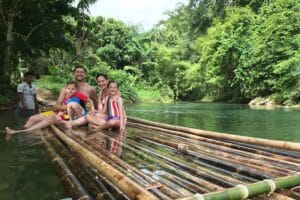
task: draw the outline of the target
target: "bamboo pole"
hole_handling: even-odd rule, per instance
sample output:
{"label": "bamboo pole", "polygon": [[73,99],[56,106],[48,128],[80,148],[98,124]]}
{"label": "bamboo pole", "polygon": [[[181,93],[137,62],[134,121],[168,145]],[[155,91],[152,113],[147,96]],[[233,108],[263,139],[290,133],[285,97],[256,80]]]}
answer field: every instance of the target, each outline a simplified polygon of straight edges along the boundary
{"label": "bamboo pole", "polygon": [[63,177],[59,180],[61,181],[72,198],[73,199],[90,200],[92,199],[87,193],[78,180],[68,167],[61,157],[57,155],[57,154],[50,144],[43,137],[41,138],[43,142],[47,152],[50,157],[55,168],[60,177]]}
{"label": "bamboo pole", "polygon": [[[96,136],[101,137],[103,140],[103,135],[107,137],[109,137],[105,134],[102,133],[106,131],[103,131],[100,133],[91,132],[89,136],[82,139],[78,137],[78,134],[73,134],[71,137],[75,140],[82,143],[83,146],[94,153],[102,159],[107,160],[109,159],[108,163],[109,162],[123,173],[130,177],[135,181],[142,185],[142,186],[146,188],[150,188],[151,192],[152,192],[161,199],[173,199],[182,198],[183,196],[171,189],[166,185],[161,185],[161,187],[152,187],[152,184],[155,184],[157,181],[146,175],[139,170],[120,159],[115,155],[104,149],[103,150],[103,145],[101,145],[102,142],[97,137],[93,137]],[[121,145],[123,145],[123,142],[121,141]],[[144,182],[145,179],[148,183]],[[109,132],[109,133],[111,137],[111,132]],[[115,134],[114,137],[116,136]]]}
{"label": "bamboo pole", "polygon": [[75,151],[77,152],[83,157],[94,167],[102,174],[115,184],[127,195],[132,199],[152,200],[157,199],[157,198],[148,191],[144,189],[140,186],[111,166],[98,157],[93,153],[89,151],[73,140],[67,136],[57,128],[55,126],[51,125],[52,128],[58,137],[62,140],[67,144]]}
{"label": "bamboo pole", "polygon": [[203,146],[207,146],[211,147],[215,146],[216,149],[220,148],[227,147],[233,150],[237,150],[244,153],[246,152],[248,153],[252,153],[256,155],[260,155],[265,156],[270,158],[278,159],[286,162],[290,162],[287,164],[291,164],[298,165],[299,167],[300,160],[292,157],[290,157],[279,155],[265,151],[260,150],[248,147],[243,144],[243,146],[240,144],[235,144],[227,142],[200,136],[187,133],[178,131],[170,130],[153,126],[129,122],[129,125],[133,127],[154,131],[152,130],[159,131],[158,135],[159,134],[168,135],[174,137],[178,137],[182,139],[180,140],[198,140],[197,143],[199,143],[203,145]]}
{"label": "bamboo pole", "polygon": [[133,146],[135,148],[143,151],[149,154],[150,155],[163,159],[164,161],[177,166],[181,168],[182,169],[186,170],[212,182],[223,187],[230,187],[234,186],[234,184],[215,176],[212,174],[205,171],[203,172],[194,168],[196,166],[191,167],[190,164],[188,165],[178,162],[170,158],[159,154],[155,152],[149,150],[149,148],[142,147],[142,145],[140,144],[136,144],[135,142],[131,141],[128,140],[127,142]]}
{"label": "bamboo pole", "polygon": [[168,129],[181,131],[186,132],[197,135],[210,137],[215,138],[225,139],[242,142],[245,142],[253,144],[257,144],[261,145],[274,147],[284,149],[298,151],[300,151],[300,143],[297,143],[285,141],[280,141],[268,139],[263,139],[250,137],[235,135],[225,133],[221,133],[190,128],[172,125],[164,124],[147,120],[130,117],[128,117],[128,121],[130,122],[130,121],[142,123],[151,125],[161,127]]}
{"label": "bamboo pole", "polygon": [[[116,163],[112,162],[114,161],[103,155],[98,151],[102,152],[104,147],[102,144],[103,139],[107,140],[101,136],[102,139],[99,140],[99,138],[93,136],[100,136],[100,134],[96,134],[92,132],[90,132],[88,137],[86,137],[83,139],[75,136],[79,136],[76,134],[70,136],[76,141],[79,142],[87,149],[96,155],[100,158],[105,161],[111,165],[117,170],[118,170],[122,173],[128,177],[129,177],[134,181],[140,185],[145,188],[148,184],[148,183],[134,173],[129,170],[125,169],[124,167],[120,165],[116,165]],[[170,199],[154,187],[151,191],[151,192],[161,199],[170,200]]]}
{"label": "bamboo pole", "polygon": [[201,199],[204,200],[234,200],[250,198],[260,194],[269,193],[271,194],[275,191],[286,188],[291,188],[300,185],[300,173],[297,173],[297,174],[280,178],[279,178],[272,180],[266,180],[251,184],[246,185],[238,186],[219,192],[209,193],[201,195],[202,194],[196,194],[190,197],[181,199],[182,200],[197,200]]}
{"label": "bamboo pole", "polygon": [[84,186],[89,192],[93,198],[98,199],[115,199],[104,185],[101,180],[97,179],[95,179],[93,175],[89,172],[83,162],[75,155],[68,149],[53,135],[51,136],[45,137],[45,139],[53,145],[55,149],[57,149],[60,155],[64,157],[64,158],[70,166],[79,179]]}
{"label": "bamboo pole", "polygon": [[167,172],[163,171],[159,171],[154,173],[158,175],[159,176],[161,176],[171,181],[177,183],[175,184],[179,185],[184,188],[194,193],[207,193],[208,191],[209,190],[205,190],[197,185],[181,178],[173,175]]}
{"label": "bamboo pole", "polygon": [[193,194],[191,191],[183,187],[182,187],[175,182],[169,180],[157,174],[155,174],[152,172],[146,169],[143,169],[143,172],[149,175],[149,176],[156,177],[157,181],[158,181],[163,184],[165,185],[169,185],[170,186],[175,190],[181,194],[183,196],[189,196]]}
{"label": "bamboo pole", "polygon": [[[286,174],[282,175],[284,176],[295,173],[295,171],[300,171],[300,166],[298,163],[292,162],[288,158],[288,162],[286,158],[287,157],[279,156],[278,155],[277,160],[274,155],[270,156],[266,156],[251,152],[242,151],[238,149],[233,149],[229,147],[228,148],[229,144],[225,146],[225,145],[221,143],[215,144],[210,141],[204,142],[177,135],[174,134],[174,131],[168,132],[154,132],[156,133],[150,132],[142,132],[133,130],[132,133],[135,136],[145,138],[152,140],[158,140],[166,142],[172,140],[176,142],[177,140],[177,147],[181,143],[187,143],[191,148],[201,152],[207,155],[215,155],[215,157],[230,157],[234,159],[239,159],[244,164],[244,159],[246,164],[249,162],[254,164],[254,168],[258,163],[261,166],[268,166],[267,168],[273,168],[277,169],[281,173],[285,171]],[[174,148],[177,148],[176,145],[173,145]],[[173,136],[170,138],[170,134]]]}
{"label": "bamboo pole", "polygon": [[[207,189],[211,191],[218,191],[223,190],[223,187],[221,187],[215,184],[191,174],[178,168],[179,167],[175,167],[169,164],[159,157],[157,158],[150,156],[146,154],[142,153],[142,151],[138,150],[135,148],[128,145],[126,145],[125,148],[129,150],[138,155],[140,155],[149,160],[160,165],[162,167],[167,170],[177,174],[183,177],[188,180],[190,180]],[[225,180],[227,178],[226,176]]]}
{"label": "bamboo pole", "polygon": [[[299,158],[300,160],[300,156],[299,152],[295,151],[288,150],[284,149],[281,149],[269,147],[258,145],[257,144],[243,143],[242,145],[246,147],[247,147],[263,151],[268,152],[272,154],[277,154],[283,156],[294,158],[298,163],[300,163]],[[236,144],[240,145],[242,143],[240,142],[234,141],[230,141],[234,144]]]}
{"label": "bamboo pole", "polygon": [[[259,180],[264,179],[270,178],[273,176],[269,175],[263,174],[261,172],[254,169],[251,169],[249,168],[233,162],[229,163],[219,159],[214,158],[209,156],[192,153],[191,151],[187,151],[188,153],[188,155],[192,156],[197,159],[197,160],[208,164],[213,166],[217,166],[223,169],[233,172],[252,177],[252,178],[259,179]],[[176,149],[169,147],[170,149],[176,153]],[[158,145],[159,145],[159,143],[155,143]]]}
{"label": "bamboo pole", "polygon": [[[212,159],[215,158],[219,160],[223,160],[225,163],[229,162],[234,163],[252,168],[269,174],[270,175],[275,175],[280,177],[296,173],[296,171],[292,171],[290,170],[277,167],[268,163],[263,163],[256,159],[245,158],[237,155],[234,155],[223,152],[217,151],[208,151],[208,149],[201,148],[197,145],[190,144],[186,144],[195,149],[200,151],[194,152],[196,151],[189,150],[185,150],[185,154],[196,157],[196,158],[203,157],[202,155],[209,157]],[[142,135],[144,136],[140,136],[140,138],[144,138],[151,141],[166,145],[180,152],[183,151],[179,148],[181,143],[182,142],[179,143],[171,142],[163,139],[151,137],[150,136]],[[200,153],[201,155],[198,154]]]}
{"label": "bamboo pole", "polygon": [[[178,173],[183,176],[186,177],[185,175],[188,173],[182,171],[177,168],[175,169],[171,167],[173,166],[166,165],[163,161],[163,163],[156,159],[155,158],[146,156],[148,158],[146,159],[152,160],[156,163],[167,169],[169,170],[167,171],[173,171],[174,173]],[[271,197],[272,199],[277,200],[295,200],[284,195],[276,193],[273,193]],[[183,187],[188,187],[189,189],[193,188],[193,185],[191,185],[185,181],[184,180],[180,180],[183,181],[185,184],[185,186],[181,185]],[[128,148],[138,154],[142,154],[141,153],[141,151],[137,151],[137,150],[128,146],[125,147]],[[172,180],[176,182],[176,181],[181,178],[171,175],[172,177],[171,181]],[[198,183],[197,179],[195,176],[191,176],[191,181],[192,179],[194,183]],[[199,186],[197,186],[199,190],[203,188],[199,188]],[[162,173],[164,174],[168,173],[166,172]],[[208,193],[206,192],[200,192],[203,193]],[[145,156],[145,154],[143,154],[141,155]],[[206,183],[205,185],[207,185]]]}
{"label": "bamboo pole", "polygon": [[[109,190],[109,192],[113,194],[114,198],[120,200],[129,200],[129,197],[119,189],[116,185],[106,178],[100,173],[99,173],[97,169],[93,168],[88,162],[86,162],[84,158],[80,159],[85,163],[86,167],[91,174],[95,177],[95,182],[101,181],[105,187]],[[92,146],[85,145],[86,138],[88,138],[92,133],[93,132],[89,132],[88,137],[86,136],[86,130],[81,129],[76,131],[72,130],[68,135],[73,139],[84,146],[85,148],[94,153],[98,156],[105,161],[109,163],[109,160],[107,159],[102,155],[97,152],[99,149],[104,148],[103,144],[103,140],[94,137],[90,139],[95,143],[91,144],[96,146],[96,144],[100,147],[96,150],[90,147]],[[83,138],[82,135],[85,135]]]}
{"label": "bamboo pole", "polygon": [[103,180],[103,184],[108,188],[109,192],[113,194],[114,198],[118,200],[130,200],[129,197],[127,197],[125,193],[124,193],[110,181],[100,174],[100,176],[96,169],[90,166],[89,163],[86,162],[86,166],[90,172],[95,178],[96,180],[100,179]]}
{"label": "bamboo pole", "polygon": [[[154,183],[157,181],[152,178],[146,175],[136,168],[130,165],[124,161],[120,159],[119,158],[119,157],[113,154],[108,151],[101,148],[97,148],[94,142],[94,140],[90,141],[90,140],[86,138],[84,141],[87,145],[92,147],[96,149],[102,153],[104,157],[108,158],[117,164],[125,168],[127,169],[125,170],[131,171],[135,173],[150,183]],[[165,185],[162,187],[157,188],[162,192],[174,199],[175,198],[180,198],[179,194],[172,189],[168,187]],[[98,156],[98,153],[97,152],[93,152],[96,153]],[[102,134],[101,132],[100,134]],[[123,145],[122,143],[121,145]]]}

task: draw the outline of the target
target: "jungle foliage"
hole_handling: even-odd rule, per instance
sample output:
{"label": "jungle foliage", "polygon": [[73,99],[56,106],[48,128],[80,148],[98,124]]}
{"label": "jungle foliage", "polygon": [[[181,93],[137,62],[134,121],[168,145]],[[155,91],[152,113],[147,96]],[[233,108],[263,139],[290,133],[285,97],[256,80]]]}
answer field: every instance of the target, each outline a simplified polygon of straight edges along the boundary
{"label": "jungle foliage", "polygon": [[300,56],[299,52],[300,38],[300,0],[190,0],[188,5],[179,4],[175,10],[166,12],[169,18],[159,24],[149,31],[145,32],[138,26],[129,26],[122,22],[114,19],[107,19],[101,16],[94,18],[87,16],[84,11],[92,1],[81,1],[76,8],[72,0],[54,1],[45,0],[41,1],[31,0],[24,1],[16,0],[3,0],[0,9],[1,18],[0,33],[0,65],[2,76],[1,81],[7,85],[11,85],[20,80],[20,72],[27,69],[34,71],[43,78],[38,82],[55,82],[58,87],[73,77],[71,71],[75,64],[82,64],[87,68],[88,74],[87,80],[90,84],[95,85],[94,76],[100,72],[108,73],[109,77],[119,82],[123,97],[132,102],[138,102],[141,98],[148,101],[191,100],[195,101],[207,98],[217,101],[232,102],[247,102],[256,97],[270,97],[278,103],[288,105],[300,102]]}

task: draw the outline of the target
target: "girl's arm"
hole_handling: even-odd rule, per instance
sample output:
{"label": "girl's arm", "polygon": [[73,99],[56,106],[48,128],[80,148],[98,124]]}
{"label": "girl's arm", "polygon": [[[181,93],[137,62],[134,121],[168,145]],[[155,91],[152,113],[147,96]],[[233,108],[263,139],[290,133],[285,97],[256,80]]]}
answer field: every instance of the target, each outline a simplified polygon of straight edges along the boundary
{"label": "girl's arm", "polygon": [[119,106],[120,118],[120,130],[121,132],[125,130],[125,122],[126,124],[125,119],[126,115],[123,104],[123,101],[121,97],[120,96],[117,100],[118,106]]}

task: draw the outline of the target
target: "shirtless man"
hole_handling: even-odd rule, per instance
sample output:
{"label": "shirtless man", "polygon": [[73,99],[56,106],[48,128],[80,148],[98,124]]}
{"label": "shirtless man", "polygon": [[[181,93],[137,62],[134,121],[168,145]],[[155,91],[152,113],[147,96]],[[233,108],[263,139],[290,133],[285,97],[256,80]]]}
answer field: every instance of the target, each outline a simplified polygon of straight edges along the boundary
{"label": "shirtless man", "polygon": [[[95,106],[97,106],[97,96],[96,91],[94,88],[84,81],[85,75],[85,69],[83,66],[79,65],[75,67],[73,71],[75,80],[76,81],[78,86],[78,90],[89,98],[93,101]],[[59,110],[63,111],[67,110],[67,106],[65,105],[64,104],[64,100],[66,97],[67,96],[66,87],[65,87],[61,89],[60,94],[58,98],[55,106],[55,110]]]}

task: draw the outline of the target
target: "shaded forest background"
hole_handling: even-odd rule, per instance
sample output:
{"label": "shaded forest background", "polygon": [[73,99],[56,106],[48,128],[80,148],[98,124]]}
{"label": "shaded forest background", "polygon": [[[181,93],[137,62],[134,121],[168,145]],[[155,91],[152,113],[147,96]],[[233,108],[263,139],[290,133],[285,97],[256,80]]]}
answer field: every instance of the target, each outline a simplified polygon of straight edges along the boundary
{"label": "shaded forest background", "polygon": [[76,5],[73,0],[0,0],[0,89],[2,93],[0,100],[1,105],[11,104],[16,95],[16,84],[20,82],[22,73],[28,70],[33,71],[38,78],[36,84],[41,88],[46,88],[57,92],[68,80],[72,79],[72,68],[78,64],[83,64],[87,69],[87,81],[92,85],[96,86],[95,75],[100,72],[108,73],[110,78],[118,81],[124,98],[131,102],[144,101],[153,101],[164,102],[174,100],[185,100],[194,101],[207,100],[229,102],[246,103],[256,97],[268,97],[280,104],[287,105],[300,103],[300,55],[299,51],[300,39],[300,0],[190,0],[188,5],[178,5],[174,11],[167,11],[169,18],[161,22],[151,30],[146,32],[140,26],[129,26],[122,22],[111,18],[107,19],[100,16],[95,18],[88,15],[88,8],[96,0],[82,0]]}

